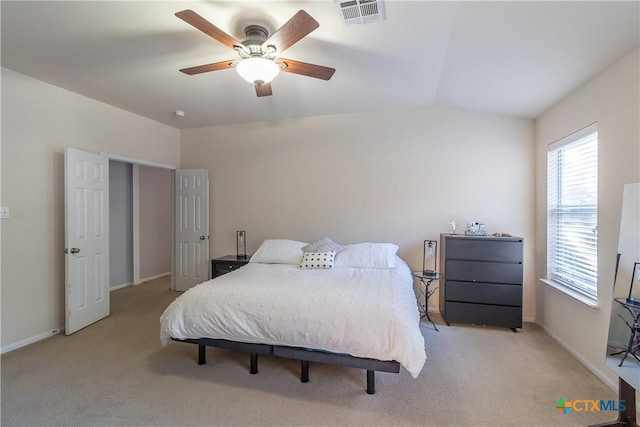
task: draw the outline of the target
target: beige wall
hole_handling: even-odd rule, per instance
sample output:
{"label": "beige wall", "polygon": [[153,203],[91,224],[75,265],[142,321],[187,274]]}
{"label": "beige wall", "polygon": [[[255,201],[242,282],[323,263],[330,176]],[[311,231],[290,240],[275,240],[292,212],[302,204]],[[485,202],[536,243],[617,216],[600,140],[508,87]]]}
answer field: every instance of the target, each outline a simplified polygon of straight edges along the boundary
{"label": "beige wall", "polygon": [[64,325],[64,202],[63,180],[64,148],[68,146],[92,152],[105,152],[149,160],[165,164],[179,165],[179,131],[175,129],[2,68],[2,127],[1,131],[2,145],[1,187],[2,205],[11,207],[11,219],[2,220],[1,300],[2,350],[48,335]]}
{"label": "beige wall", "polygon": [[537,284],[537,319],[551,335],[612,386],[617,384],[617,379],[604,365],[616,257],[618,244],[623,184],[640,181],[640,162],[639,57],[637,50],[575,91],[541,116],[536,123],[536,186],[537,190],[536,217],[537,258],[536,277],[546,277],[546,147],[556,140],[594,122],[598,122],[599,143],[598,226],[598,302],[600,309],[595,311],[542,284]]}
{"label": "beige wall", "polygon": [[171,272],[171,262],[172,226],[171,221],[173,172],[167,169],[144,166],[139,166],[138,172],[139,188],[139,224],[140,246],[139,252],[140,258],[140,279],[144,280]]}
{"label": "beige wall", "polygon": [[[532,121],[444,108],[424,108],[382,112],[315,117],[281,122],[269,122],[185,130],[181,134],[182,168],[209,168],[211,183],[211,255],[235,254],[235,230],[247,230],[247,252],[252,253],[264,239],[279,237],[310,241],[327,236],[341,243],[371,241],[397,243],[400,247],[399,253],[413,269],[422,268],[422,240],[439,238],[440,233],[450,231],[449,222],[455,219],[460,225],[472,220],[484,222],[490,232],[506,232],[525,237],[525,318],[533,321],[535,310],[534,285],[534,133]],[[437,296],[430,300],[431,306],[437,306]]]}

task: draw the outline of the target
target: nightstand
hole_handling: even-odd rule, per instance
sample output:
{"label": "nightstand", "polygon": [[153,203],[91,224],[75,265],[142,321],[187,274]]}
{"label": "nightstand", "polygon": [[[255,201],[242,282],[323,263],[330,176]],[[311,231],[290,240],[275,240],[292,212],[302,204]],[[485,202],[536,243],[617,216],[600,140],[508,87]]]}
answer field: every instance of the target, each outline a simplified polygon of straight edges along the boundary
{"label": "nightstand", "polygon": [[211,260],[211,266],[212,278],[216,277],[237,269],[246,264],[250,261],[251,256],[239,257],[235,255],[229,255],[217,258]]}

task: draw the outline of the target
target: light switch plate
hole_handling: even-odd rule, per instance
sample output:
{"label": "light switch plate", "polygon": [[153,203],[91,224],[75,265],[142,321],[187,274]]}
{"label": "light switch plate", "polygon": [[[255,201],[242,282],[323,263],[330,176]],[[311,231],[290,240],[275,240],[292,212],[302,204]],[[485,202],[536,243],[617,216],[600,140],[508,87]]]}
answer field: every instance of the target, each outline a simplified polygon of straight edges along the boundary
{"label": "light switch plate", "polygon": [[8,207],[0,207],[0,219],[6,219],[10,218],[10,208]]}

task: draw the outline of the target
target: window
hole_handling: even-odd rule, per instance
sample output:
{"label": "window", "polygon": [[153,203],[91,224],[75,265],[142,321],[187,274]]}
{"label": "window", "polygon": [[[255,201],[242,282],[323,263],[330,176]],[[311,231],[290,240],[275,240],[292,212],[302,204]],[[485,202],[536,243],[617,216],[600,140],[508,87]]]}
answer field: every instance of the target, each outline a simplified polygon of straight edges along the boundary
{"label": "window", "polygon": [[597,295],[597,227],[598,141],[597,126],[593,124],[550,145],[548,153],[547,244],[547,279],[578,292],[596,299]]}

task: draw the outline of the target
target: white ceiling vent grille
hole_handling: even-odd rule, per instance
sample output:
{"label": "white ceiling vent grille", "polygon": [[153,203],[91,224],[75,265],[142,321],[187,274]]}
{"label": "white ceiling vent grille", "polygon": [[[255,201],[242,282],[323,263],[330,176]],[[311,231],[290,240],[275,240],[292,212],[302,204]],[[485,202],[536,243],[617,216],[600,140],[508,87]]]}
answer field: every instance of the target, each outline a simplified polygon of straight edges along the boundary
{"label": "white ceiling vent grille", "polygon": [[343,21],[347,24],[360,24],[385,20],[384,0],[337,0]]}

